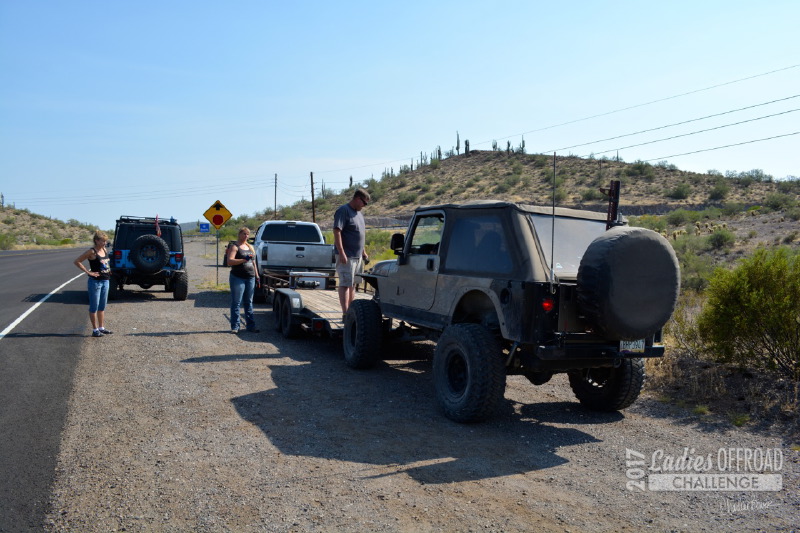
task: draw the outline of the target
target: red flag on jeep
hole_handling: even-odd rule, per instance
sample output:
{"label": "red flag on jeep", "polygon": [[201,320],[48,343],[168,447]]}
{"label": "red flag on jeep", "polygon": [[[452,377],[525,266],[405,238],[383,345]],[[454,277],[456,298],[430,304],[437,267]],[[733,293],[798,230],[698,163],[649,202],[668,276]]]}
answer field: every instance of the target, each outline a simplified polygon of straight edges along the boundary
{"label": "red flag on jeep", "polygon": [[158,221],[158,215],[156,215],[155,220],[155,227],[156,235],[159,237],[161,237],[161,232],[160,227]]}

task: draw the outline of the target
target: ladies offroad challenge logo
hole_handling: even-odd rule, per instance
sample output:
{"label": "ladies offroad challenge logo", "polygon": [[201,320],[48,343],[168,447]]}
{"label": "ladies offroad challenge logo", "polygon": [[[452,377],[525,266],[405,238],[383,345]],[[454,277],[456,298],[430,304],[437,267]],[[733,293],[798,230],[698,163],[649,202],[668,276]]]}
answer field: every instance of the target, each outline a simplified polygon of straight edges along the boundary
{"label": "ladies offroad challenge logo", "polygon": [[719,491],[723,492],[740,491],[782,491],[782,470],[784,462],[783,451],[779,448],[719,448],[716,452],[698,453],[694,448],[684,447],[681,453],[675,454],[668,453],[661,449],[654,450],[649,457],[638,451],[627,448],[625,453],[626,465],[627,489],[633,491]]}

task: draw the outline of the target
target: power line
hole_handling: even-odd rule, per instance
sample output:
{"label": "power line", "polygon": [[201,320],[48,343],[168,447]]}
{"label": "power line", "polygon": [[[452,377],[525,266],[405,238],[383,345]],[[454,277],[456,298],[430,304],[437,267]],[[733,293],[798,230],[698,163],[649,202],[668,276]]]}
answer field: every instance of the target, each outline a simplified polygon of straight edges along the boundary
{"label": "power line", "polygon": [[708,119],[750,109],[788,100],[800,97],[800,95],[793,95],[793,96],[731,110],[702,117],[687,120],[680,122],[665,125],[657,127],[616,136],[589,142],[565,147],[556,149],[551,149],[540,153],[546,153],[559,152],[570,149],[599,143],[622,138],[641,134],[699,121]]}
{"label": "power line", "polygon": [[[800,67],[800,63],[790,66],[751,76],[683,93],[651,101],[622,108],[590,116],[565,122],[544,127],[492,140],[504,140],[531,133],[542,131],[610,115],[674,99],[745,81]],[[492,141],[483,141],[475,144],[484,144]]]}
{"label": "power line", "polygon": [[793,109],[770,115],[763,116],[738,122],[705,129],[655,140],[598,152],[595,153],[595,155],[607,153],[642,146],[675,139],[685,137],[738,125],[783,115],[800,110],[800,108]]}
{"label": "power line", "polygon": [[748,141],[732,144],[683,153],[666,156],[662,156],[655,158],[645,160],[642,162],[658,161],[671,158],[700,153],[749,144],[791,136],[800,134],[800,131],[796,132],[790,133],[775,136]]}

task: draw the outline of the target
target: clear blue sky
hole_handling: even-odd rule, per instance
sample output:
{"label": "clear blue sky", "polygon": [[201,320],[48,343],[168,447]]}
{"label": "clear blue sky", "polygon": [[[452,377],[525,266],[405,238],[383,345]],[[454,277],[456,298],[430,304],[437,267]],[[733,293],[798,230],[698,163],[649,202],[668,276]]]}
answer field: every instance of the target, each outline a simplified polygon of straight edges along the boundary
{"label": "clear blue sky", "polygon": [[[626,161],[664,159],[684,170],[761,170],[778,178],[800,175],[800,134],[684,156],[679,154],[800,132],[800,87],[799,2],[726,0],[652,2],[416,1],[393,2],[143,1],[132,2],[0,0],[0,189],[7,203],[62,220],[75,219],[111,230],[118,215],[175,217],[183,222],[196,220],[217,199],[238,216],[273,206],[273,180],[277,173],[279,206],[310,198],[309,173],[314,172],[315,182],[336,189],[408,163],[440,146],[445,150],[455,145],[457,132],[476,149],[491,149],[492,140],[517,146],[524,135],[527,152],[619,156]],[[735,123],[741,124],[636,147],[629,146]],[[597,143],[592,142],[687,121],[694,122]]]}

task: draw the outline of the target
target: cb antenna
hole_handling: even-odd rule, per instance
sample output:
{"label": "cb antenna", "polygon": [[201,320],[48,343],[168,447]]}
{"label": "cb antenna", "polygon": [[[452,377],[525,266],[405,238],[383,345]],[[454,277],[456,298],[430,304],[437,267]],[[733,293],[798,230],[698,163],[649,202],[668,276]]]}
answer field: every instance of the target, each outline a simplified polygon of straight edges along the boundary
{"label": "cb antenna", "polygon": [[550,289],[551,295],[555,293],[554,249],[555,237],[555,227],[556,219],[555,215],[556,199],[556,152],[554,152],[553,157],[552,195],[552,210],[551,233],[551,245],[550,278]]}

